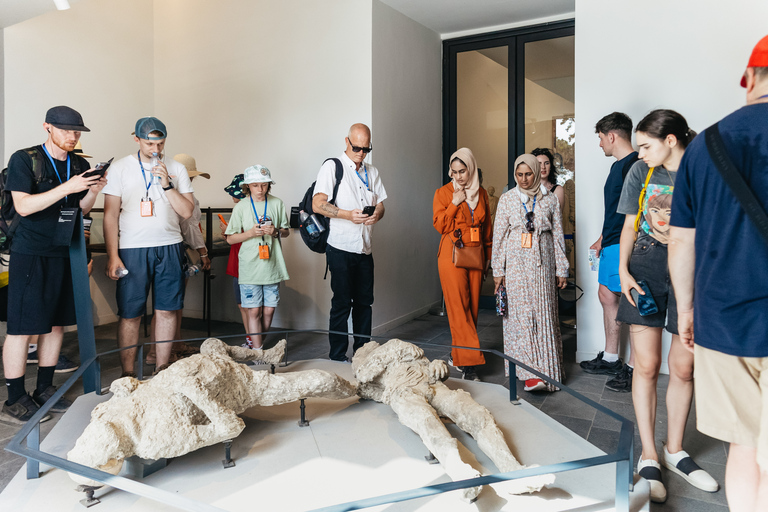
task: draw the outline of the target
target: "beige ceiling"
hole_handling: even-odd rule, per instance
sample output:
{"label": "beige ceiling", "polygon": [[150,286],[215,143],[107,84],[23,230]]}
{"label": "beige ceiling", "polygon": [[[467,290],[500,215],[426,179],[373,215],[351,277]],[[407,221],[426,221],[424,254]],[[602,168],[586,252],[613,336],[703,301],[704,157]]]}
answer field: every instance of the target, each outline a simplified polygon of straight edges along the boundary
{"label": "beige ceiling", "polygon": [[[535,19],[566,15],[575,11],[575,0],[381,0],[381,1],[441,35],[456,32],[474,30],[501,25],[519,23]],[[53,0],[0,0],[0,29],[55,10]],[[81,0],[68,0],[73,5]]]}

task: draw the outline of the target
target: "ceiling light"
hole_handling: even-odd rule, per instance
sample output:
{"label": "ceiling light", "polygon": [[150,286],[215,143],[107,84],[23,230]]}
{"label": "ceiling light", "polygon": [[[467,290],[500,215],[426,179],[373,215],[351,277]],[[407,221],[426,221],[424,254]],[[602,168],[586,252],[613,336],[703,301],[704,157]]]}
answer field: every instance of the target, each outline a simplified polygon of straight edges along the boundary
{"label": "ceiling light", "polygon": [[70,9],[70,5],[68,1],[69,0],[54,0],[55,5],[58,10],[65,10]]}

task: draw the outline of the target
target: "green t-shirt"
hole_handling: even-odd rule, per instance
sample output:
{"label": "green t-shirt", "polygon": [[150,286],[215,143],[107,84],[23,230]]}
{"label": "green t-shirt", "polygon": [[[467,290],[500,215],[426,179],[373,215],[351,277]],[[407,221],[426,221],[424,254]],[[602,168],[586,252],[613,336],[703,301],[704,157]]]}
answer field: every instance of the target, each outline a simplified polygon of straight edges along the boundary
{"label": "green t-shirt", "polygon": [[[239,254],[239,275],[238,280],[240,284],[252,284],[261,285],[274,284],[284,280],[288,280],[289,276],[282,252],[282,246],[279,239],[269,236],[251,238],[243,242]],[[241,233],[254,227],[256,223],[256,212],[260,218],[265,215],[265,205],[267,219],[271,220],[274,226],[279,229],[289,229],[289,220],[286,214],[284,203],[277,197],[268,194],[265,202],[251,202],[250,196],[237,203],[234,208],[225,234],[229,235]],[[259,245],[267,245],[269,249],[269,259],[259,259]]]}

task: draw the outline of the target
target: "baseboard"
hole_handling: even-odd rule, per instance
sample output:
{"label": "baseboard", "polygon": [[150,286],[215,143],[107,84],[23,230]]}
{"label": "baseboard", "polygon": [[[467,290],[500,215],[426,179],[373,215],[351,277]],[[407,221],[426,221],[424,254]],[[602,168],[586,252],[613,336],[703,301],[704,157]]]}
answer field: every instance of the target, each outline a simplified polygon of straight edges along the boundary
{"label": "baseboard", "polygon": [[422,307],[399,317],[372,328],[372,335],[377,336],[381,335],[392,329],[404,324],[413,319],[428,313],[432,308],[441,306],[441,301],[437,301],[433,303]]}

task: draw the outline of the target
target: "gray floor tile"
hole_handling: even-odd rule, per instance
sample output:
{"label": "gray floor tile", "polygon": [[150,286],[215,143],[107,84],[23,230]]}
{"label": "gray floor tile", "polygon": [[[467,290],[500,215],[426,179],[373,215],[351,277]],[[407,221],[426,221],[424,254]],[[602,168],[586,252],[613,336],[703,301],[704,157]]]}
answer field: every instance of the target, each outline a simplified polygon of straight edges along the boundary
{"label": "gray floor tile", "polygon": [[549,416],[554,419],[584,439],[588,439],[589,434],[592,427],[592,422],[589,420],[554,414]]}
{"label": "gray floor tile", "polygon": [[[557,392],[548,394],[541,408],[542,411],[550,415],[554,414],[589,420],[593,420],[596,412],[595,409],[575,399],[569,394],[561,392]],[[599,395],[583,393],[583,395],[595,401],[599,401]]]}
{"label": "gray floor tile", "polygon": [[684,497],[677,495],[668,495],[667,503],[661,504],[651,503],[650,512],[688,511],[703,512],[728,512],[728,507],[721,505]]}

